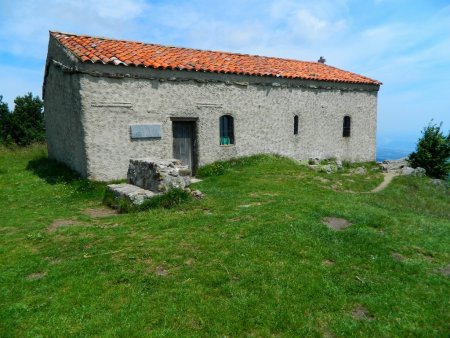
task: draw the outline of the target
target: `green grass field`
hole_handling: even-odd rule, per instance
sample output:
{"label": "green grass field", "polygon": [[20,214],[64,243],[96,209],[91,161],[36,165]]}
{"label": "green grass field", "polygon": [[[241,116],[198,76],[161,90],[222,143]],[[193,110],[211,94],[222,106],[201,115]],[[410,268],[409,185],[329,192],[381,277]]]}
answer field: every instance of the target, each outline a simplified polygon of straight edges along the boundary
{"label": "green grass field", "polygon": [[[434,187],[427,178],[398,177],[382,192],[375,194],[349,193],[369,191],[382,181],[382,175],[367,163],[368,175],[351,174],[351,169],[335,174],[317,173],[288,159],[272,156],[258,156],[227,164],[222,175],[207,177],[193,187],[205,193],[206,199],[189,201],[172,209],[155,209],[145,212],[103,216],[102,201],[105,185],[82,180],[65,168],[47,159],[44,145],[18,150],[0,149],[0,337],[77,336],[147,336],[170,337],[203,336],[229,337],[248,336],[303,336],[344,337],[403,336],[448,337],[450,330],[450,282],[448,277],[450,262],[450,196],[445,187]],[[351,222],[351,226],[341,231],[330,230],[322,221],[324,217],[341,217]]]}

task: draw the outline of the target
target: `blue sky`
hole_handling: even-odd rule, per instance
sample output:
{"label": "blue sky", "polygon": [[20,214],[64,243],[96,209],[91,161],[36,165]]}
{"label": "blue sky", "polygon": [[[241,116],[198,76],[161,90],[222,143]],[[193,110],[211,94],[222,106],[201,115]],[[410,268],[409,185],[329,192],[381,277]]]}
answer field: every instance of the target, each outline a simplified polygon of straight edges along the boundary
{"label": "blue sky", "polygon": [[450,129],[450,0],[337,0],[333,1],[315,0],[310,1],[290,0],[220,0],[163,1],[151,0],[0,0],[0,93],[12,108],[14,98],[30,91],[40,96],[49,30],[135,40],[180,46],[284,57],[315,61],[323,54],[328,64],[374,78],[383,82],[379,95],[378,118],[378,145],[382,147],[411,150],[423,127],[433,118],[437,122],[444,121],[444,130]]}

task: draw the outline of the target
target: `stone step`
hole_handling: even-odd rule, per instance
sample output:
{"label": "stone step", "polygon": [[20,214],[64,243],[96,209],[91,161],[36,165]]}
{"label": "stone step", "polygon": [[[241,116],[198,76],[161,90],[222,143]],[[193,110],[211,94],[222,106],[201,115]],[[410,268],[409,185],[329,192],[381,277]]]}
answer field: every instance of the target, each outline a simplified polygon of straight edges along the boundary
{"label": "stone step", "polygon": [[187,166],[183,166],[179,160],[175,159],[164,159],[142,158],[140,159],[130,159],[129,167],[127,175],[128,183],[135,185],[144,189],[152,191],[156,193],[161,193],[166,192],[172,188],[178,188],[183,189],[187,187],[191,184],[190,176],[191,172]]}
{"label": "stone step", "polygon": [[132,204],[138,205],[142,204],[144,201],[153,197],[159,195],[159,194],[139,187],[131,184],[125,183],[120,184],[111,184],[107,186],[108,191],[114,194],[115,197],[128,199]]}

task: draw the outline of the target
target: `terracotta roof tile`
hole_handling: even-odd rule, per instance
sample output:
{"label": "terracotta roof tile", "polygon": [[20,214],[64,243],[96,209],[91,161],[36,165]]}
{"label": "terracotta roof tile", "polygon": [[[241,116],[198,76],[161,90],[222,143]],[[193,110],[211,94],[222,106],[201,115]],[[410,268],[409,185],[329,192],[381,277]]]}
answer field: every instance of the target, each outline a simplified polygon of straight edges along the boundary
{"label": "terracotta roof tile", "polygon": [[183,48],[129,41],[108,39],[104,38],[69,34],[56,32],[49,32],[59,42],[83,62],[145,67],[149,68],[178,69],[182,70],[237,74],[257,76],[271,76],[287,78],[352,83],[359,83],[380,85],[381,82],[350,72],[346,71],[321,63],[262,56]]}

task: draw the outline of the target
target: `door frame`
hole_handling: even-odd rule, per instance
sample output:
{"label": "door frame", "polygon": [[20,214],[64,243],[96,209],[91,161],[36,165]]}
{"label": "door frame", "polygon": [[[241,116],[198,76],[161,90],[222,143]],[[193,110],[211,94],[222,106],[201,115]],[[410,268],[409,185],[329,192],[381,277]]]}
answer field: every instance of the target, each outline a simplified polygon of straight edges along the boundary
{"label": "door frame", "polygon": [[192,152],[192,161],[191,176],[194,176],[198,167],[198,134],[197,136],[198,130],[198,118],[196,117],[171,117],[170,119],[172,123],[172,156],[174,159],[173,144],[174,146],[173,128],[173,124],[177,122],[185,122],[192,123],[193,129]]}

